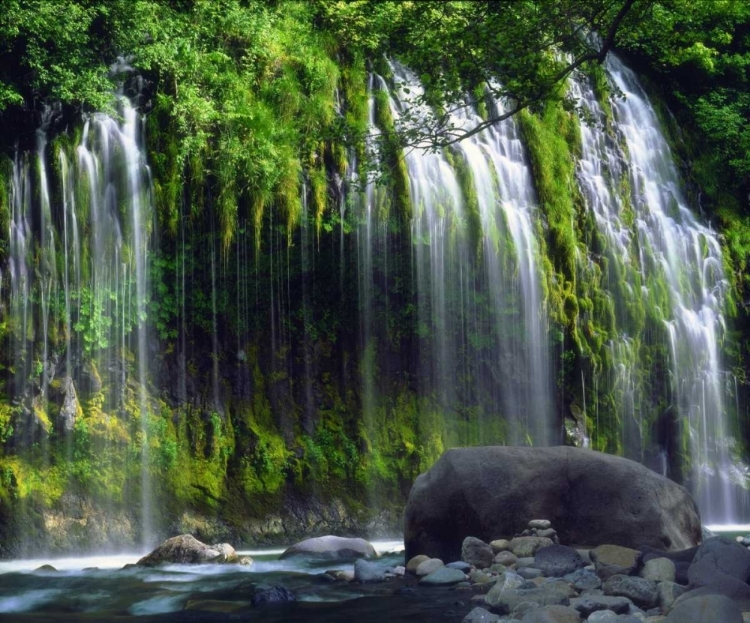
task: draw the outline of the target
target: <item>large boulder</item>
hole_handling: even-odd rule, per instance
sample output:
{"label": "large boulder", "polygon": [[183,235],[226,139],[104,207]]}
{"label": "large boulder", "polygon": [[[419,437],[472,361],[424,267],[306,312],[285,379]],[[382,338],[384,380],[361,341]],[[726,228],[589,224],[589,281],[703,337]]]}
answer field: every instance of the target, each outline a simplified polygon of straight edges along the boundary
{"label": "large boulder", "polygon": [[530,518],[544,517],[550,520],[562,542],[594,545],[608,543],[637,548],[643,545],[665,550],[684,549],[696,545],[702,536],[698,507],[684,488],[633,461],[584,449],[569,447],[538,448],[497,446],[452,449],[445,452],[430,470],[417,478],[411,490],[405,511],[405,553],[407,560],[418,553],[453,561],[460,556],[463,538],[473,536],[486,541],[522,533]]}
{"label": "large boulder", "polygon": [[193,564],[210,563],[237,563],[250,562],[239,557],[231,546],[225,543],[212,545],[202,543],[189,534],[169,538],[150,553],[139,560],[136,565],[150,567],[167,563]]}
{"label": "large boulder", "polygon": [[361,538],[348,538],[329,535],[320,537],[308,539],[292,545],[281,554],[280,559],[299,556],[328,559],[347,558],[366,558],[378,556],[375,549],[369,542]]}

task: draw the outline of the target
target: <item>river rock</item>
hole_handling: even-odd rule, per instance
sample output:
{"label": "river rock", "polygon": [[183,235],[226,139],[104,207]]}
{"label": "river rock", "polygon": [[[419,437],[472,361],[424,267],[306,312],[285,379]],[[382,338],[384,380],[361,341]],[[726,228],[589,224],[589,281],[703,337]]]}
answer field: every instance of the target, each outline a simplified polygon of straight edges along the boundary
{"label": "river rock", "polygon": [[552,540],[547,538],[531,536],[525,537],[517,537],[511,540],[511,552],[519,558],[529,557],[533,557],[537,551],[543,548],[548,547],[554,544]]}
{"label": "river rock", "polygon": [[417,568],[415,572],[418,577],[422,577],[426,576],[443,567],[444,565],[443,561],[435,558],[431,558],[422,562]]}
{"label": "river rock", "polygon": [[671,560],[662,557],[649,560],[645,562],[643,567],[638,574],[644,578],[656,582],[675,582],[675,565]]}
{"label": "river rock", "polygon": [[676,605],[670,612],[666,619],[666,623],[743,623],[742,611],[732,599],[719,595],[701,595]]}
{"label": "river rock", "polygon": [[543,576],[544,574],[542,570],[529,566],[518,569],[518,574],[525,579],[532,580]]}
{"label": "river rock", "polygon": [[542,571],[546,577],[561,577],[575,571],[584,566],[582,559],[575,549],[562,545],[554,545],[539,549],[534,556],[534,566]]}
{"label": "river rock", "polygon": [[550,529],[552,525],[550,521],[546,519],[535,519],[528,522],[528,527],[532,529],[543,530]]}
{"label": "river rock", "polygon": [[493,561],[493,552],[491,546],[483,541],[471,536],[467,536],[463,541],[461,549],[461,559],[466,562],[478,568],[486,568],[491,566]]}
{"label": "river rock", "polygon": [[658,601],[658,595],[656,583],[646,579],[638,577],[622,575],[614,575],[605,581],[602,587],[605,595],[626,597],[642,608],[651,608],[657,605]]}
{"label": "river rock", "polygon": [[747,584],[733,577],[718,572],[716,576],[711,584],[690,590],[681,595],[675,602],[675,606],[685,601],[698,597],[708,595],[720,595],[733,600],[739,606],[742,611],[750,611],[750,586]]}
{"label": "river rock", "polygon": [[675,602],[682,594],[686,592],[686,588],[674,582],[666,581],[662,581],[657,585],[658,599],[658,605],[662,610],[667,611],[672,607]]}
{"label": "river rock", "polygon": [[527,602],[537,604],[540,606],[553,605],[568,605],[570,602],[568,595],[555,586],[548,584],[541,587],[533,588],[518,588],[495,591],[495,587],[485,596],[485,600],[492,608],[501,613],[506,614],[512,612],[520,604]]}
{"label": "river rock", "polygon": [[593,613],[602,610],[610,610],[616,613],[628,613],[630,609],[631,604],[630,600],[624,597],[620,597],[599,595],[587,595],[576,598],[570,599],[570,606],[576,609],[583,617],[588,617]]}
{"label": "river rock", "polygon": [[516,555],[509,551],[501,551],[493,558],[494,563],[503,565],[508,567],[516,563],[518,559]]}
{"label": "river rock", "polygon": [[372,545],[366,540],[359,538],[348,538],[329,535],[304,540],[291,546],[281,554],[280,559],[301,556],[326,559],[349,558],[363,558],[376,557],[377,553]]}
{"label": "river rock", "polygon": [[436,586],[450,586],[466,580],[466,575],[460,570],[443,566],[428,575],[424,576],[420,582],[421,585]]}
{"label": "river rock", "polygon": [[357,559],[354,564],[354,579],[361,583],[380,582],[385,580],[387,570],[377,563],[371,562],[365,559]]}
{"label": "river rock", "polygon": [[499,615],[492,613],[485,609],[480,607],[475,607],[462,621],[462,623],[495,623],[500,619]]}
{"label": "river rock", "polygon": [[594,561],[596,572],[603,580],[617,574],[628,575],[634,571],[640,563],[641,557],[641,553],[637,550],[620,546],[607,544],[599,546],[590,551],[590,557]]}
{"label": "river rock", "polygon": [[140,566],[154,566],[165,563],[195,564],[206,563],[233,563],[239,560],[234,548],[227,544],[207,545],[197,540],[190,534],[173,537],[167,540],[150,553],[139,560],[136,564]]}
{"label": "river rock", "polygon": [[710,585],[718,572],[735,578],[746,583],[750,577],[750,551],[732,540],[725,537],[715,537],[708,540],[699,547],[691,564],[688,571],[688,577],[691,587]]}
{"label": "river rock", "polygon": [[411,490],[405,511],[405,545],[407,558],[420,553],[449,560],[459,559],[463,539],[470,535],[487,542],[499,536],[523,532],[525,517],[547,517],[556,528],[561,541],[585,545],[608,543],[634,548],[644,544],[665,549],[683,549],[696,545],[700,539],[700,523],[696,505],[684,488],[636,463],[623,458],[574,447],[533,448],[501,447],[456,448],[446,451],[430,470],[417,478]]}
{"label": "river rock", "polygon": [[592,571],[585,569],[579,569],[573,573],[563,576],[564,580],[572,584],[577,591],[582,591],[592,589],[597,589],[601,587],[602,583],[601,579]]}
{"label": "river rock", "polygon": [[552,605],[535,609],[527,613],[521,620],[522,623],[580,623],[581,620],[577,611],[569,607],[560,605]]}
{"label": "river rock", "polygon": [[643,623],[643,619],[633,615],[627,614],[617,614],[609,610],[602,610],[595,612],[587,619],[587,623]]}
{"label": "river rock", "polygon": [[413,557],[407,562],[406,567],[406,571],[409,573],[415,573],[420,564],[425,561],[430,559],[429,557],[424,555],[418,555]]}
{"label": "river rock", "polygon": [[447,567],[460,570],[466,574],[470,574],[472,567],[469,563],[462,561],[455,561],[444,565]]}
{"label": "river rock", "polygon": [[510,550],[511,545],[509,540],[505,539],[497,539],[499,540],[494,540],[490,542],[490,546],[492,547],[493,553],[497,554],[502,551]]}
{"label": "river rock", "polygon": [[274,586],[272,587],[258,587],[252,598],[252,604],[256,606],[269,603],[279,603],[296,601],[295,595],[289,590],[282,586]]}

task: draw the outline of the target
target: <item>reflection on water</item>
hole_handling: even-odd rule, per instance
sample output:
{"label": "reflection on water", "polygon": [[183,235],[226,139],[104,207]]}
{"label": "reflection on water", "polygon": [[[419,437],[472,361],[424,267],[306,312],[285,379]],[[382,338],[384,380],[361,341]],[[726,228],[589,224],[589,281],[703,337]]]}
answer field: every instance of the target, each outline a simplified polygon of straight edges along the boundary
{"label": "reflection on water", "polygon": [[[138,622],[147,621],[346,621],[369,622],[431,620],[460,621],[468,611],[470,593],[457,602],[457,592],[452,589],[414,589],[410,579],[367,585],[334,582],[321,576],[327,569],[352,569],[354,560],[323,561],[304,558],[278,560],[281,550],[241,551],[254,557],[254,565],[167,565],[156,568],[125,567],[139,560],[139,553],[77,558],[0,561],[0,621],[113,621],[137,618]],[[297,603],[251,606],[252,595],[258,585],[287,587],[297,598]],[[374,561],[384,569],[403,564],[403,543],[394,541],[373,543],[382,556]],[[52,565],[56,570],[38,570],[41,565]]]}

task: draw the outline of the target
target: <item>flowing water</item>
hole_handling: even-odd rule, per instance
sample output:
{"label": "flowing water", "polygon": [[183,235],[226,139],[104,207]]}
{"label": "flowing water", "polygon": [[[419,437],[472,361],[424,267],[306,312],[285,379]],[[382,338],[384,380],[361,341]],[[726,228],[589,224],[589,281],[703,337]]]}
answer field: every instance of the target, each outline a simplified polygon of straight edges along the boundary
{"label": "flowing water", "polygon": [[[361,418],[371,440],[377,437],[393,380],[416,387],[421,411],[434,410],[444,419],[450,444],[500,443],[547,445],[561,442],[554,391],[560,364],[553,362],[541,250],[544,224],[525,147],[515,120],[509,119],[441,151],[410,148],[403,153],[413,212],[406,227],[394,228],[395,210],[384,186],[370,182],[360,191],[355,150],[350,151],[347,173],[334,179],[339,202],[338,255],[342,308],[349,285],[357,290]],[[580,271],[606,268],[603,296],[612,303],[617,331],[606,347],[611,365],[580,370],[583,404],[584,442],[602,448],[602,431],[614,431],[616,450],[675,477],[668,459],[684,450],[691,456],[690,484],[707,522],[722,523],[739,519],[737,474],[732,462],[733,439],[727,416],[728,395],[737,389],[720,362],[726,282],[717,234],[693,216],[657,116],[633,73],[612,56],[607,65],[609,80],[627,97],[600,101],[588,81],[577,77],[570,87],[594,123],[582,125],[578,181],[597,234],[579,256]],[[140,472],[140,530],[146,547],[153,533],[149,409],[149,325],[145,316],[153,288],[148,279],[153,215],[152,183],[144,152],[143,120],[126,97],[119,96],[119,118],[92,114],[74,139],[52,141],[49,130],[57,111],[46,112],[33,151],[15,156],[10,183],[9,262],[3,269],[12,331],[11,403],[27,415],[23,443],[38,464],[49,460],[50,403],[58,404],[71,465],[75,457],[72,441],[80,395],[88,399],[108,389],[91,411],[91,426],[102,420],[115,432],[107,443],[137,438],[134,460]],[[208,402],[222,418],[221,308],[228,264],[236,263],[237,362],[244,362],[256,317],[268,316],[273,377],[283,378],[285,396],[299,387],[302,430],[314,436],[316,400],[313,322],[320,234],[313,230],[307,183],[302,183],[302,224],[290,256],[290,236],[270,209],[268,219],[254,223],[241,215],[234,246],[227,252],[212,235],[208,266],[197,266],[190,256],[185,207],[181,201],[174,287],[177,311],[177,398],[187,402],[188,294],[193,270],[210,272],[211,371]],[[386,106],[396,125],[422,115],[419,80],[405,67],[391,62],[391,76],[369,75],[369,159],[377,161],[378,106]],[[686,425],[687,448],[663,446],[657,458],[646,456],[652,420]],[[101,479],[119,479],[134,466],[115,464],[106,445],[99,449]],[[469,131],[482,121],[474,104],[452,115],[453,124]],[[296,368],[291,353],[297,298],[301,298],[301,364]],[[280,430],[289,442],[294,431],[294,404],[278,415]],[[236,394],[250,399],[253,382],[239,373]],[[613,395],[612,413],[600,413],[599,395]],[[499,113],[504,104],[486,97],[490,115]],[[259,289],[270,297],[270,308],[259,311]],[[405,318],[415,326],[405,336],[399,323]],[[62,360],[50,345],[66,343]],[[350,273],[344,265],[351,252],[356,257]],[[261,251],[258,239],[261,229],[267,246]],[[663,436],[672,444],[680,433]],[[354,232],[345,237],[345,219]],[[645,351],[659,354],[644,361]]]}
{"label": "flowing water", "polygon": [[[69,435],[79,414],[79,393],[98,394],[104,381],[110,389],[97,412],[127,414],[139,423],[141,443],[141,514],[145,547],[152,532],[148,444],[148,368],[146,308],[149,297],[147,269],[152,203],[149,173],[143,153],[143,121],[125,96],[117,99],[121,120],[95,113],[86,121],[76,146],[48,146],[46,122],[38,132],[37,152],[15,157],[11,187],[10,259],[10,304],[16,381],[11,401],[24,409],[31,405],[28,434],[30,452],[37,452],[34,441],[46,441],[55,423],[50,421],[50,392],[60,393],[62,429]],[[60,167],[59,214],[52,214],[48,167],[49,161]],[[58,331],[62,324],[66,349],[63,362],[49,350],[50,331]],[[136,395],[128,395],[128,378],[138,380]],[[101,466],[108,466],[106,448],[102,448]],[[60,324],[50,322],[50,313],[63,317]],[[32,268],[36,256],[39,268]]]}
{"label": "flowing water", "polygon": [[[642,460],[642,441],[649,431],[643,430],[645,397],[635,378],[665,373],[657,368],[648,371],[638,357],[638,341],[645,339],[625,310],[640,296],[647,316],[655,317],[664,327],[669,362],[668,381],[660,394],[666,403],[662,408],[688,428],[692,469],[691,487],[706,523],[726,523],[737,517],[737,483],[732,481],[731,439],[725,403],[729,378],[722,368],[719,346],[725,328],[724,299],[728,284],[722,265],[722,253],[716,232],[698,221],[689,208],[677,168],[655,111],[634,73],[611,54],[607,63],[608,79],[626,97],[610,100],[611,119],[584,80],[573,84],[572,91],[590,114],[594,123],[582,126],[582,155],[579,165],[579,178],[589,208],[594,212],[597,227],[607,242],[611,265],[610,294],[614,297],[621,334],[610,344],[622,425],[622,436],[627,454]],[[652,377],[650,385],[658,387],[658,379]]]}
{"label": "flowing water", "polygon": [[[413,214],[410,233],[412,278],[417,302],[417,333],[420,339],[420,383],[443,410],[459,418],[469,407],[483,412],[485,422],[502,422],[502,428],[491,427],[477,439],[461,439],[461,443],[501,443],[547,445],[559,439],[553,423],[552,392],[546,309],[541,286],[542,271],[538,263],[539,251],[535,236],[537,204],[530,167],[516,124],[510,119],[444,151],[429,151],[420,146],[404,151]],[[375,74],[371,78],[371,87],[387,93],[390,112],[398,128],[404,115],[414,119],[424,114],[418,99],[423,93],[416,77],[400,64],[391,63],[394,87]],[[367,190],[362,274],[369,275],[384,236],[373,238],[376,190],[373,184]],[[472,106],[453,119],[456,125],[469,130],[482,121]],[[364,310],[370,309],[372,295],[365,287]],[[374,102],[371,96],[371,126],[374,122]],[[372,324],[365,310],[365,326]],[[497,109],[500,102],[490,102]]]}
{"label": "flowing water", "polygon": [[[0,562],[0,621],[102,621],[125,620],[152,621],[339,621],[356,620],[364,622],[423,620],[425,616],[447,621],[460,621],[472,607],[467,598],[461,599],[454,589],[413,589],[414,581],[398,580],[371,585],[328,581],[322,576],[327,569],[353,570],[353,560],[319,560],[304,558],[279,560],[280,550],[240,551],[254,558],[253,565],[165,565],[155,568],[133,567],[139,555],[123,555]],[[294,593],[296,602],[253,606],[251,600],[255,587],[283,586]],[[373,542],[381,557],[370,561],[384,570],[403,564],[403,544],[399,542]],[[53,569],[39,567],[52,564]]]}

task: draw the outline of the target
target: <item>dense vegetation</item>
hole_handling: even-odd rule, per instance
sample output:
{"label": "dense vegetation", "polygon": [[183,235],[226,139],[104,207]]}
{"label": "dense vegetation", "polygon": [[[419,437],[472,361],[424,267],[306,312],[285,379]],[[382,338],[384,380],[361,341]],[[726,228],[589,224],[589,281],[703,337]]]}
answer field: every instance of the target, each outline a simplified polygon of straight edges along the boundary
{"label": "dense vegetation", "polygon": [[[609,92],[599,65],[610,48],[629,56],[667,104],[663,115],[699,208],[721,227],[738,329],[749,331],[746,306],[750,293],[750,5],[742,0],[557,0],[478,2],[167,0],[5,0],[0,18],[0,231],[0,269],[8,256],[9,176],[16,149],[34,150],[45,107],[53,106],[49,161],[74,161],[83,115],[98,110],[119,114],[112,92],[124,87],[146,117],[147,150],[156,209],[148,269],[153,295],[147,302],[151,362],[148,413],[141,413],[135,386],[124,387],[122,414],[105,401],[116,349],[112,323],[90,291],[80,293],[81,311],[71,328],[64,329],[62,300],[52,307],[51,349],[60,354],[72,332],[82,344],[75,374],[82,407],[71,436],[55,425],[65,387],[51,385],[48,403],[37,400],[47,364],[39,358],[39,335],[23,336],[0,307],[0,339],[34,342],[36,355],[17,359],[9,346],[0,360],[6,379],[0,386],[0,517],[22,499],[31,524],[41,525],[41,509],[57,504],[68,487],[124,505],[137,501],[141,458],[147,451],[170,519],[187,507],[237,520],[252,508],[256,516],[279,511],[286,492],[340,497],[367,516],[369,496],[398,503],[413,479],[449,445],[505,440],[509,432],[487,408],[487,396],[453,414],[441,410],[437,388],[420,386],[416,373],[418,344],[433,338],[416,317],[409,224],[414,214],[402,149],[416,144],[433,149],[467,138],[466,132],[451,126],[447,112],[469,100],[485,116],[479,130],[503,117],[487,110],[484,93],[508,100],[527,144],[544,219],[544,284],[559,375],[554,381],[566,422],[592,427],[585,412],[587,400],[615,415],[617,397],[605,387],[581,389],[581,377],[608,369],[607,339],[616,332],[614,303],[601,292],[605,281],[623,289],[635,276],[580,261],[580,247],[602,245],[575,189],[575,160],[580,150],[580,123],[590,122],[564,85],[572,70],[585,70],[605,103]],[[385,92],[373,96],[380,157],[374,158],[368,134],[368,74],[372,69],[394,84],[384,56],[400,59],[420,76],[429,117],[404,116],[397,134]],[[353,203],[358,180],[375,179],[385,265],[373,265],[373,298],[363,303],[355,238],[363,222]],[[623,313],[622,326],[634,335],[659,333],[660,321],[641,303]],[[597,449],[622,453],[617,416],[602,420],[594,438]],[[746,341],[737,336],[725,345],[739,380],[745,382]],[[663,341],[642,346],[643,370],[666,365]],[[453,156],[471,219],[478,219],[469,171]],[[364,304],[373,318],[372,348],[363,345],[359,319]],[[649,413],[664,411],[659,386],[643,389]],[[472,370],[493,330],[462,354]],[[10,377],[29,379],[31,394],[14,393]],[[54,168],[52,195],[61,196],[63,173]],[[361,387],[361,368],[370,369],[376,385]],[[116,352],[123,364],[136,368],[132,352]],[[7,291],[7,271],[0,273],[0,294]],[[77,203],[85,204],[86,189],[75,189]]]}

